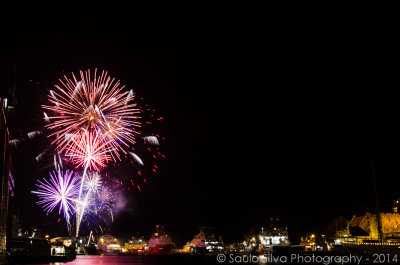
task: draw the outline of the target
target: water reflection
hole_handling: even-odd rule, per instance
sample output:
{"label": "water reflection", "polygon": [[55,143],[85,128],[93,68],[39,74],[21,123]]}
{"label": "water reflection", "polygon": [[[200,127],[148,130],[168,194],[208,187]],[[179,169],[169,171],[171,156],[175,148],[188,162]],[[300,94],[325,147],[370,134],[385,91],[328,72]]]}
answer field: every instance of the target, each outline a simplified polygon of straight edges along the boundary
{"label": "water reflection", "polygon": [[167,265],[172,264],[176,265],[199,264],[217,264],[215,257],[206,257],[184,256],[79,256],[73,261],[67,262],[60,262],[44,264],[34,264],[37,265],[100,265],[104,264],[121,265],[131,264],[134,265]]}

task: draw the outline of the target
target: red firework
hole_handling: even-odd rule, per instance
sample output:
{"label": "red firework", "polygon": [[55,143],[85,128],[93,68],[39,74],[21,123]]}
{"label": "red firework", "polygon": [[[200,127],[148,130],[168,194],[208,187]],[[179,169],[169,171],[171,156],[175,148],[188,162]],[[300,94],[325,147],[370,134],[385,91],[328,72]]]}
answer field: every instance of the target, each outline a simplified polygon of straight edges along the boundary
{"label": "red firework", "polygon": [[112,150],[109,147],[108,143],[101,138],[98,133],[94,132],[89,132],[88,130],[84,130],[77,134],[71,137],[71,138],[68,142],[65,153],[65,156],[69,157],[72,162],[78,167],[84,167],[90,170],[95,169],[93,170],[100,171],[101,167],[105,167],[106,162],[110,160],[111,158],[110,154]]}
{"label": "red firework", "polygon": [[136,108],[136,103],[133,103],[134,97],[133,91],[124,91],[125,86],[120,86],[120,81],[108,76],[107,71],[102,71],[99,76],[96,68],[92,77],[90,70],[84,72],[80,71],[78,78],[72,73],[72,79],[65,76],[63,80],[59,79],[60,85],[55,85],[56,89],[55,91],[50,90],[49,101],[53,104],[41,106],[45,109],[53,112],[54,116],[48,116],[45,112],[45,119],[50,122],[45,126],[54,132],[50,133],[50,137],[55,137],[52,144],[56,144],[59,150],[64,151],[70,141],[84,129],[95,132],[107,143],[109,149],[113,151],[110,154],[114,160],[120,160],[119,150],[126,154],[125,150],[131,145],[135,144],[135,138],[138,134],[137,128],[140,127],[139,116],[140,110]]}

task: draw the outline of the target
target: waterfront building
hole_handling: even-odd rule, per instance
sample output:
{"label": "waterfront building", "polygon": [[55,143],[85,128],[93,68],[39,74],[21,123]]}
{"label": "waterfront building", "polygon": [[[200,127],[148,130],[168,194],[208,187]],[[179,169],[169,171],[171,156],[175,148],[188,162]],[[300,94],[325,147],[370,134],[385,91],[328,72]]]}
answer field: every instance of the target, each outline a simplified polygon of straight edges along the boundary
{"label": "waterfront building", "polygon": [[336,231],[335,244],[348,243],[377,243],[400,244],[400,215],[397,211],[397,202],[393,208],[393,212],[389,213],[378,213],[380,214],[366,212],[366,214],[359,216],[354,216],[349,220],[344,228]]}

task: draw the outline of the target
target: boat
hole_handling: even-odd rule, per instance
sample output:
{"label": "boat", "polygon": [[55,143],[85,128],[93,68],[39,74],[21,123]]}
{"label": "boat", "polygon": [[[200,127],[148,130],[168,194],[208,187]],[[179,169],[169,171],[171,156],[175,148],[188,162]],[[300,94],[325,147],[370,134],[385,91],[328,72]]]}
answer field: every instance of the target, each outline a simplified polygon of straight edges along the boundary
{"label": "boat", "polygon": [[144,254],[144,247],[147,243],[147,241],[145,241],[143,237],[139,237],[137,238],[133,236],[132,235],[132,239],[128,242],[124,244],[124,254],[131,255],[137,255]]}
{"label": "boat", "polygon": [[260,232],[247,237],[241,246],[238,252],[248,254],[246,253],[261,254],[269,254],[273,253],[274,249],[288,247],[291,245],[289,240],[287,227],[283,225],[278,217],[270,217],[268,222],[266,226],[262,227]]}
{"label": "boat", "polygon": [[102,254],[107,255],[120,255],[122,251],[122,247],[117,238],[110,235],[104,235],[98,240],[97,245]]}
{"label": "boat", "polygon": [[193,239],[189,242],[180,250],[179,249],[179,253],[189,253],[193,254],[194,253],[199,254],[206,253],[207,248],[206,250],[207,245],[206,243],[207,241],[205,233],[204,233],[202,229],[199,234],[195,235]]}
{"label": "boat", "polygon": [[156,226],[156,231],[149,240],[148,242],[144,247],[144,254],[150,255],[169,254],[171,253],[171,251],[175,244],[172,241],[170,237],[166,234],[163,226],[159,225]]}
{"label": "boat", "polygon": [[178,253],[195,254],[204,254],[211,255],[220,253],[224,251],[224,245],[221,237],[216,235],[213,231],[213,228],[209,227],[200,227],[200,232],[194,236],[192,240],[185,245],[182,249],[178,250]]}

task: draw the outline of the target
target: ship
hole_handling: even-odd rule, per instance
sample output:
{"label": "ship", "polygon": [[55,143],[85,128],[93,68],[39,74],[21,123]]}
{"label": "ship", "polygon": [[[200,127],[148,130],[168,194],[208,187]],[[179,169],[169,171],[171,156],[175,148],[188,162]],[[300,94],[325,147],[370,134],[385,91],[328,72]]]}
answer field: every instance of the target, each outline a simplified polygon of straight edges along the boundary
{"label": "ship", "polygon": [[290,243],[288,235],[288,231],[287,227],[282,225],[278,217],[270,217],[268,222],[266,226],[262,227],[260,232],[251,236],[247,237],[243,244],[243,248],[239,252],[249,253],[270,254],[276,249],[290,246]]}
{"label": "ship", "polygon": [[101,251],[102,254],[107,255],[117,255],[121,254],[122,250],[121,244],[120,244],[118,239],[110,235],[105,235],[101,237],[100,238],[97,243],[98,247]]}
{"label": "ship", "polygon": [[151,255],[159,255],[159,254],[163,255],[170,254],[172,249],[175,245],[172,241],[170,237],[166,234],[163,226],[161,225],[157,225],[156,227],[156,231],[149,240],[148,242],[144,247],[144,254]]}
{"label": "ship", "polygon": [[132,239],[128,241],[130,242],[125,243],[124,247],[125,251],[125,254],[132,255],[138,254],[139,255],[144,254],[144,248],[146,244],[147,246],[147,241],[145,241],[143,237],[139,237],[137,238],[133,236],[132,235]]}
{"label": "ship", "polygon": [[289,240],[287,227],[282,225],[278,217],[270,217],[269,222],[266,227],[262,227],[261,229],[260,238],[261,244],[263,247],[284,246],[290,246],[290,242]]}
{"label": "ship", "polygon": [[213,229],[210,227],[200,227],[200,232],[194,236],[192,240],[186,244],[183,248],[178,251],[179,253],[202,254],[215,254],[223,252],[224,246],[221,236],[217,237],[215,233],[213,233]]}
{"label": "ship", "polygon": [[179,249],[179,253],[188,253],[195,254],[193,253],[199,254],[206,253],[207,248],[206,250],[207,245],[206,243],[207,241],[206,236],[203,230],[201,229],[199,234],[196,234],[193,239],[189,242],[180,250]]}

